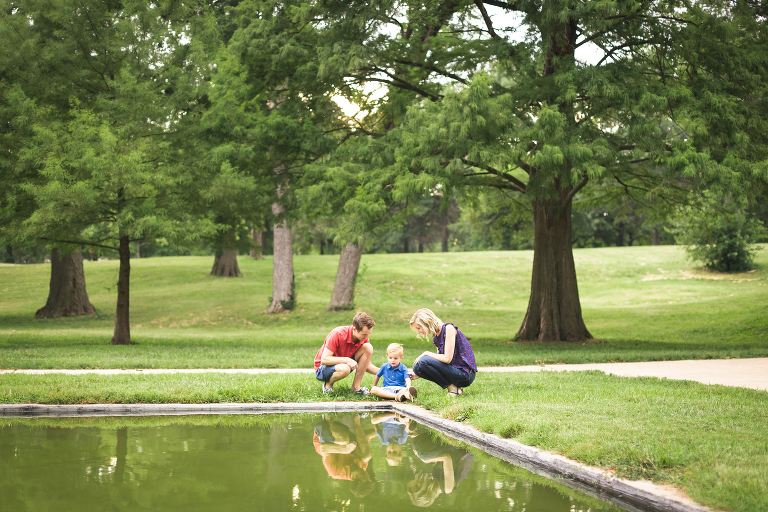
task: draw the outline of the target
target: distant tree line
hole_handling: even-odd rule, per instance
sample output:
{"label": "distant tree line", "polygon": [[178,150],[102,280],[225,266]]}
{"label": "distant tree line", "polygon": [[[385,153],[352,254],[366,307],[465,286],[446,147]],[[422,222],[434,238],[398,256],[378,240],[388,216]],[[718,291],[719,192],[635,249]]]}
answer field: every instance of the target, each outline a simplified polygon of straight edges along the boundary
{"label": "distant tree line", "polygon": [[[768,13],[760,3],[743,0],[576,2],[569,0],[386,1],[264,0],[61,0],[0,0],[0,257],[7,262],[52,260],[49,302],[37,316],[52,317],[90,312],[82,269],[82,258],[114,257],[120,260],[113,344],[130,344],[130,259],[173,254],[210,254],[213,276],[240,277],[237,255],[272,255],[273,287],[268,313],[281,313],[297,306],[292,256],[305,253],[339,254],[339,267],[328,309],[350,309],[362,253],[532,249],[534,254],[529,305],[517,336],[522,340],[577,341],[591,338],[582,316],[572,248],[685,242],[692,256],[713,267],[734,270],[749,265],[755,242],[764,240],[768,175]],[[600,51],[599,62],[586,62],[578,57],[588,45]],[[359,108],[357,116],[344,113],[339,97]]]}

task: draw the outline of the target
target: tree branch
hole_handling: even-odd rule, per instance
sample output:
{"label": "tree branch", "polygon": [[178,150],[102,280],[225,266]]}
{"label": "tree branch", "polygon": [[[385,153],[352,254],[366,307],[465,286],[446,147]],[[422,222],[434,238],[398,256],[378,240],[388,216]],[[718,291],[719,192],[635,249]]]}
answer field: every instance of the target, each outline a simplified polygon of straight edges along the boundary
{"label": "tree branch", "polygon": [[492,21],[489,16],[481,0],[474,0],[475,5],[477,6],[481,14],[482,18],[483,18],[488,29],[488,31],[492,38],[497,39],[501,39],[496,33],[493,28]]}
{"label": "tree branch", "polygon": [[364,80],[384,83],[401,89],[410,90],[433,101],[438,101],[443,97],[439,95],[435,95],[396,76],[376,66],[369,68],[363,68],[363,71],[370,71],[382,73],[391,78],[391,80],[387,80],[373,77],[353,77],[359,80]]}
{"label": "tree branch", "polygon": [[483,0],[482,3],[502,8],[507,10],[522,11],[522,8],[519,7],[515,1],[511,2],[507,2],[494,0]]}
{"label": "tree branch", "polygon": [[42,240],[59,243],[68,243],[76,245],[86,245],[95,247],[99,247],[112,250],[119,251],[119,247],[108,246],[91,242],[83,241],[77,241],[54,239],[40,237],[39,240]]}
{"label": "tree branch", "polygon": [[516,190],[524,194],[526,193],[527,189],[525,184],[513,176],[502,172],[490,166],[479,164],[468,160],[462,157],[461,161],[467,165],[485,170],[489,173],[505,180],[513,184]]}
{"label": "tree branch", "polygon": [[444,76],[451,78],[460,82],[466,85],[469,85],[469,82],[459,76],[449,72],[441,69],[431,64],[430,65],[417,63],[408,61],[395,59],[394,62],[396,63],[403,64],[409,66],[419,67],[428,71],[433,71]]}
{"label": "tree branch", "polygon": [[575,187],[570,191],[566,197],[563,202],[563,206],[566,206],[573,198],[587,183],[589,178],[587,174],[584,172],[582,181]]}

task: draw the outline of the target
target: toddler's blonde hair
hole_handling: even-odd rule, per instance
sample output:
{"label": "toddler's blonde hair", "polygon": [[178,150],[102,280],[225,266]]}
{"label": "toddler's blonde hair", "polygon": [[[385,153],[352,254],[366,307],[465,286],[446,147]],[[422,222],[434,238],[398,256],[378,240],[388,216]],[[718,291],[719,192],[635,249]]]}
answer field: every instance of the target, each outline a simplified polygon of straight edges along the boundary
{"label": "toddler's blonde hair", "polygon": [[415,331],[415,325],[418,324],[427,332],[435,336],[439,335],[442,322],[432,311],[426,308],[422,308],[415,312],[411,319],[410,324],[411,329]]}
{"label": "toddler's blonde hair", "polygon": [[404,355],[404,350],[402,345],[398,343],[392,343],[390,344],[389,344],[386,350],[386,354],[388,355],[392,352],[396,352],[400,355],[401,359]]}

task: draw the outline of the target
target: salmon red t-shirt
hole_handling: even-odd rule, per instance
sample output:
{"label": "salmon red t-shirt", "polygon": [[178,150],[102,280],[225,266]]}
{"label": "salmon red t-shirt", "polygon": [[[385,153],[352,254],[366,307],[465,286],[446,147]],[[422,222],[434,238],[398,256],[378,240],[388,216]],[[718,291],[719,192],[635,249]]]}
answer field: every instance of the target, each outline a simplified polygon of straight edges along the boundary
{"label": "salmon red t-shirt", "polygon": [[352,334],[353,326],[341,326],[332,330],[326,338],[324,343],[316,355],[314,363],[316,370],[320,365],[321,358],[325,348],[327,348],[332,351],[334,356],[351,358],[354,354],[364,343],[368,343],[370,339],[366,338],[362,341],[358,341]]}

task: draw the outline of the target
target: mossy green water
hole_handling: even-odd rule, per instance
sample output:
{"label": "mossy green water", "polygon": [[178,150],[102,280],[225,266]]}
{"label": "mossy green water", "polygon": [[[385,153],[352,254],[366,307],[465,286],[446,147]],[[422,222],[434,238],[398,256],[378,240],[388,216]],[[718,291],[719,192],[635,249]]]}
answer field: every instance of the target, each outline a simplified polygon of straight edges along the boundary
{"label": "mossy green water", "polygon": [[430,509],[443,511],[488,510],[569,512],[576,510],[615,512],[622,510],[555,482],[495,460],[482,452],[457,445],[425,428],[392,415],[318,414],[253,416],[249,415],[126,419],[60,419],[0,421],[0,452],[14,456],[0,458],[0,491],[4,505],[14,510],[103,510],[106,502],[111,510],[162,510],[166,511],[263,509],[258,504],[268,503],[270,510],[364,510],[378,512]]}
{"label": "mossy green water", "polygon": [[[431,307],[442,319],[456,323],[470,337],[481,365],[508,365],[768,356],[768,251],[758,252],[759,269],[743,274],[713,274],[690,264],[679,246],[584,249],[574,251],[585,323],[597,341],[585,344],[512,342],[527,308],[532,256],[531,251],[364,255],[356,292],[356,309],[370,312],[377,323],[371,338],[376,349],[398,340],[413,355],[425,349],[408,328],[409,317],[420,307]],[[326,334],[335,326],[350,323],[352,312],[325,312],[333,284],[339,256],[295,256],[295,267],[298,307],[291,313],[271,316],[265,312],[271,292],[271,260],[239,259],[244,278],[217,278],[209,275],[212,259],[199,256],[132,260],[131,319],[134,346],[109,346],[114,324],[117,261],[85,262],[87,289],[98,314],[87,317],[46,320],[34,319],[34,312],[46,302],[50,267],[46,265],[0,265],[0,368],[168,368],[307,367]]]}

